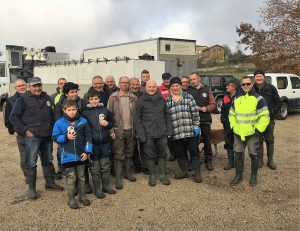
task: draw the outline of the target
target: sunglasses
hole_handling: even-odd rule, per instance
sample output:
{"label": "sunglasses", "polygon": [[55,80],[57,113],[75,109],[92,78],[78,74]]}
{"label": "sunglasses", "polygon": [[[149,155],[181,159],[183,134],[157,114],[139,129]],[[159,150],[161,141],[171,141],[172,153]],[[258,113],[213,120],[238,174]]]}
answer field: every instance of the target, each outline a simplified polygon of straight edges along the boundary
{"label": "sunglasses", "polygon": [[243,83],[240,85],[245,86],[250,86],[252,84],[250,83]]}

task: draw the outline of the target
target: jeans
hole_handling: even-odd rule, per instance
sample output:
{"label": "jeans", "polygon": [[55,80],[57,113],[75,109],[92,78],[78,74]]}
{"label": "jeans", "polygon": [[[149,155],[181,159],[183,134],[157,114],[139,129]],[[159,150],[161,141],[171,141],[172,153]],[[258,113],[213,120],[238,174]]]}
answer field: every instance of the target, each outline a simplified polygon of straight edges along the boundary
{"label": "jeans", "polygon": [[52,165],[53,159],[52,153],[53,149],[53,143],[51,137],[44,137],[44,138],[33,136],[35,137],[31,137],[25,136],[26,157],[26,170],[29,171],[33,171],[37,168],[36,167],[37,158],[40,151],[40,155],[42,167],[46,167],[50,165]]}

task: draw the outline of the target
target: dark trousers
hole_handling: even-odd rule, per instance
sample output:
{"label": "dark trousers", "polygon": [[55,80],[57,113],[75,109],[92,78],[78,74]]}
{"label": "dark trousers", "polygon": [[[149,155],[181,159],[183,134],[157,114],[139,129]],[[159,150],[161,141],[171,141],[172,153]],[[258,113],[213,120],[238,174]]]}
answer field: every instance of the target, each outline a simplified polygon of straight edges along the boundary
{"label": "dark trousers", "polygon": [[211,134],[211,125],[209,124],[200,124],[201,134],[204,145],[204,149],[205,161],[211,161],[212,159],[211,139],[210,141]]}
{"label": "dark trousers", "polygon": [[174,140],[173,141],[172,140],[175,153],[175,158],[186,158],[186,150],[188,150],[190,155],[191,159],[197,157],[199,158],[199,151],[197,143],[197,138],[193,137],[187,137],[189,138]]}
{"label": "dark trousers", "polygon": [[146,142],[143,144],[144,146],[145,157],[148,159],[161,158],[166,158],[166,152],[167,142],[167,138],[147,138]]}
{"label": "dark trousers", "polygon": [[[139,142],[138,138],[136,141],[136,143],[133,156],[132,159],[134,167],[138,167],[147,168],[147,165],[145,159],[145,155],[144,148],[143,144]],[[139,148],[138,150],[138,146],[139,144]]]}

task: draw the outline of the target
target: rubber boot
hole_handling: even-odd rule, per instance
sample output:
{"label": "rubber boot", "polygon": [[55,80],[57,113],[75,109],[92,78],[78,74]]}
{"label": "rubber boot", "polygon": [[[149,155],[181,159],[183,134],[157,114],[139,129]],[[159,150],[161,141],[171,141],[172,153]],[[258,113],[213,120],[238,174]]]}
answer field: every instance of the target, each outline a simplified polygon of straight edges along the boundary
{"label": "rubber boot", "polygon": [[251,170],[252,170],[251,174],[250,183],[249,181],[250,186],[256,186],[257,184],[257,175],[259,164],[259,159],[254,157],[255,158],[251,157]]}
{"label": "rubber boot", "polygon": [[161,182],[165,185],[170,185],[170,181],[168,179],[166,175],[165,169],[166,163],[166,159],[164,158],[159,158],[158,160],[158,164],[160,172],[160,178]]}
{"label": "rubber boot", "polygon": [[80,175],[78,174],[77,179],[77,188],[79,196],[79,201],[86,206],[88,206],[90,205],[90,201],[86,198],[85,187],[85,165],[78,165],[77,167],[76,165],[77,173],[81,173],[83,173]]}
{"label": "rubber boot", "polygon": [[192,158],[192,164],[194,169],[195,177],[195,182],[197,183],[201,183],[202,181],[201,175],[200,164],[200,157],[201,156]]}
{"label": "rubber boot", "polygon": [[181,170],[181,172],[182,173],[176,174],[174,178],[177,179],[189,178],[188,177],[187,162],[185,157],[181,156],[177,159],[177,161],[179,166]]}
{"label": "rubber boot", "polygon": [[147,159],[146,162],[147,160],[147,164],[149,171],[149,183],[148,181],[149,186],[153,187],[156,186],[155,170],[156,166],[155,161],[155,159]]}
{"label": "rubber boot", "polygon": [[262,167],[264,163],[263,162],[263,158],[264,152],[263,143],[260,143],[259,146],[259,168],[261,168]]}
{"label": "rubber boot", "polygon": [[267,144],[267,153],[268,159],[267,166],[272,170],[276,170],[276,166],[273,161],[274,149],[274,144]]}
{"label": "rubber boot", "polygon": [[224,167],[224,170],[231,170],[229,169],[234,168],[234,154],[233,149],[227,149],[228,160],[228,164]]}
{"label": "rubber boot", "polygon": [[99,161],[94,161],[90,166],[89,168],[91,173],[93,185],[94,191],[93,189],[94,194],[97,198],[102,199],[105,197],[104,193],[100,190],[99,185]]}
{"label": "rubber boot", "polygon": [[125,178],[132,182],[135,182],[136,180],[136,178],[131,175],[132,159],[133,158],[130,158],[126,157],[125,160],[125,168],[124,166],[125,172]]}
{"label": "rubber boot", "polygon": [[109,182],[109,178],[108,174],[102,174],[102,191],[105,193],[112,194],[116,194],[116,191],[111,188]]}
{"label": "rubber boot", "polygon": [[35,170],[33,171],[25,171],[26,177],[26,179],[28,183],[29,189],[28,187],[28,192],[26,194],[29,199],[35,200],[37,198],[36,189],[36,181],[37,171]]}
{"label": "rubber boot", "polygon": [[242,178],[244,165],[243,162],[244,162],[243,153],[241,152],[236,152],[235,155],[235,165],[236,173],[234,178],[231,182],[230,185],[235,186],[237,185],[242,181],[243,177]]}
{"label": "rubber boot", "polygon": [[90,194],[92,193],[92,189],[90,185],[89,179],[89,175],[88,166],[85,165],[84,174],[85,172],[85,192],[86,194]]}
{"label": "rubber boot", "polygon": [[115,188],[119,190],[121,190],[123,188],[122,181],[122,175],[123,165],[121,160],[115,160],[114,162],[115,178],[116,179],[115,184]]}
{"label": "rubber boot", "polygon": [[56,184],[54,180],[54,176],[55,170],[53,165],[52,164],[50,165],[42,168],[43,170],[43,174],[45,181],[45,189],[47,190],[60,191],[64,190],[62,189],[64,188]]}
{"label": "rubber boot", "polygon": [[68,193],[68,204],[71,209],[78,209],[78,205],[75,199],[75,192],[76,178],[75,169],[74,167],[72,168],[66,168],[65,171],[66,181],[66,185]]}

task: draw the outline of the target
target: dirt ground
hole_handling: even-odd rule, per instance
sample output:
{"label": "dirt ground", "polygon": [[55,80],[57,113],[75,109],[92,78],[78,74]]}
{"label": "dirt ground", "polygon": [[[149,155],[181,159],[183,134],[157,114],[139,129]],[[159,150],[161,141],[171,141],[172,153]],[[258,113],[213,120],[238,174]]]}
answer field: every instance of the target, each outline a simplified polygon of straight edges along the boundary
{"label": "dirt ground", "polygon": [[[201,169],[203,182],[199,184],[194,183],[191,172],[189,178],[181,180],[175,180],[174,175],[179,169],[177,162],[167,162],[167,173],[172,185],[164,186],[158,179],[156,187],[147,186],[148,177],[143,174],[135,174],[137,181],[133,183],[124,179],[124,188],[113,195],[108,195],[103,199],[98,199],[92,194],[87,195],[91,202],[90,207],[84,207],[81,203],[79,210],[71,210],[67,204],[67,192],[57,192],[45,191],[40,162],[38,166],[37,191],[40,196],[36,201],[26,201],[16,204],[11,204],[16,196],[27,190],[19,165],[19,158],[15,138],[9,135],[3,124],[3,116],[0,114],[0,146],[1,164],[0,191],[1,195],[0,206],[0,218],[1,230],[299,230],[299,181],[300,115],[299,111],[292,114],[284,121],[276,121],[275,132],[275,161],[278,170],[272,171],[264,165],[259,171],[258,176],[259,184],[253,188],[248,185],[250,174],[250,157],[246,155],[245,162],[244,181],[236,187],[228,185],[234,176],[235,170],[224,171],[223,166],[227,163],[226,154],[222,144],[218,144],[219,154],[213,159],[214,171],[208,172],[202,164]],[[213,128],[221,128],[218,115],[213,115]],[[63,179],[56,182],[64,187],[66,181]],[[114,187],[114,177],[110,182]]]}

